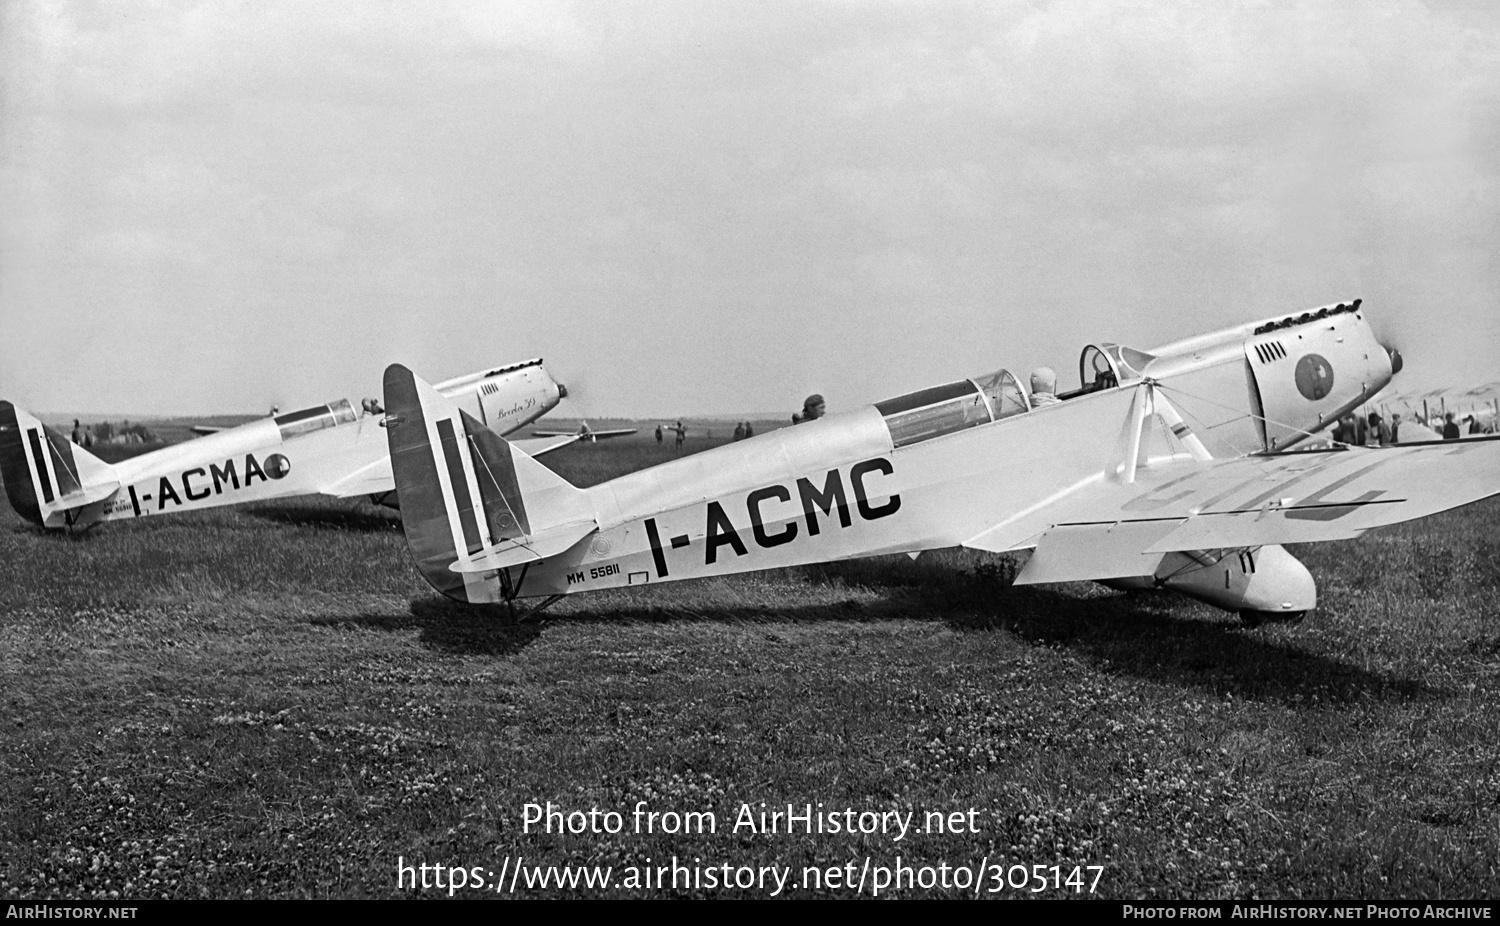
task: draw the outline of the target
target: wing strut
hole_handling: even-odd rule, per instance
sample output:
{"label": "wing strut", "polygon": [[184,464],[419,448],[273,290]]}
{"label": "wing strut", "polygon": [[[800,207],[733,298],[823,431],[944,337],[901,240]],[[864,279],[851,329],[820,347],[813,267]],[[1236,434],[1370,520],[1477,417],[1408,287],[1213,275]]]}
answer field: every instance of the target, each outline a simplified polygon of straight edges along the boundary
{"label": "wing strut", "polygon": [[1146,379],[1136,388],[1128,415],[1117,445],[1113,463],[1106,472],[1106,476],[1124,484],[1134,484],[1138,466],[1143,462],[1143,434],[1148,422],[1154,417],[1160,418],[1173,436],[1182,443],[1192,457],[1199,462],[1207,462],[1213,457],[1152,379]]}

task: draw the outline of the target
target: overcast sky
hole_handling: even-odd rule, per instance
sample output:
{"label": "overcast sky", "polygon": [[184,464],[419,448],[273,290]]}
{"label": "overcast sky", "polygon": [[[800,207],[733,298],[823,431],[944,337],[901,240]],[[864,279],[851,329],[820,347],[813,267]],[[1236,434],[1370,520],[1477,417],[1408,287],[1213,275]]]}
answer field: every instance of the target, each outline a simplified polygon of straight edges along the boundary
{"label": "overcast sky", "polygon": [[378,393],[382,367],[399,360],[430,380],[539,355],[580,397],[564,414],[666,416],[794,409],[814,390],[835,410],[987,370],[1050,363],[1071,383],[1082,345],[1103,339],[1147,347],[1235,322],[1358,297],[1408,359],[1407,381],[1476,383],[1500,378],[1500,20],[1485,3],[1298,3],[517,2],[18,3],[0,6],[0,395],[33,409],[160,413],[248,412]]}

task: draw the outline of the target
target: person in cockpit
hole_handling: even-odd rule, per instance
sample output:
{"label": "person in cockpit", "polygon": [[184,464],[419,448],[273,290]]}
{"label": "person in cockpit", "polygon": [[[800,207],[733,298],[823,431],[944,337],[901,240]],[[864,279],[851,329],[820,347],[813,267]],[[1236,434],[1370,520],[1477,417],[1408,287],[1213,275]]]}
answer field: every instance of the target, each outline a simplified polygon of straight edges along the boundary
{"label": "person in cockpit", "polygon": [[1030,375],[1031,393],[1031,408],[1060,403],[1061,401],[1056,394],[1056,385],[1057,377],[1055,371],[1051,367],[1043,366],[1035,369]]}
{"label": "person in cockpit", "polygon": [[819,393],[808,396],[800,413],[794,413],[792,417],[792,424],[798,424],[819,419],[826,414],[826,406],[823,398]]}

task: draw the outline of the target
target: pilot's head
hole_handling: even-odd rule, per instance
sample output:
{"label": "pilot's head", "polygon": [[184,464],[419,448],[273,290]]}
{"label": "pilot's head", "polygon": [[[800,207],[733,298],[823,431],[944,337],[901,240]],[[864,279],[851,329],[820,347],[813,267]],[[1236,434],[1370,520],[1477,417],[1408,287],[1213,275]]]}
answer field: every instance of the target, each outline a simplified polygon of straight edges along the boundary
{"label": "pilot's head", "polygon": [[1044,393],[1055,394],[1057,377],[1055,372],[1051,367],[1043,366],[1037,368],[1031,373],[1030,382],[1032,394]]}
{"label": "pilot's head", "polygon": [[803,420],[815,420],[824,416],[826,412],[826,406],[823,397],[819,394],[814,394],[807,397],[804,403],[802,416]]}

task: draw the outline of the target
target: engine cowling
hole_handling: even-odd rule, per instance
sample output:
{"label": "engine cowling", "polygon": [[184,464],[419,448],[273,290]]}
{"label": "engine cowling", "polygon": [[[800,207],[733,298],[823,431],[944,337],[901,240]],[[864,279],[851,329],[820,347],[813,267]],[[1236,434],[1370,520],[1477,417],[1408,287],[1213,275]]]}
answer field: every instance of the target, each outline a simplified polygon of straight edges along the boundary
{"label": "engine cowling", "polygon": [[[1401,368],[1400,356],[1379,344],[1358,299],[1279,318],[1274,318],[1165,345],[1149,353],[1135,376],[1153,379],[1214,456],[1286,451],[1327,429],[1341,416],[1354,410],[1383,388]],[[1084,361],[1104,352],[1092,346],[1085,349]]]}
{"label": "engine cowling", "polygon": [[1272,452],[1288,449],[1308,439],[1363,403],[1385,386],[1399,368],[1399,357],[1379,343],[1356,302],[1329,307],[1261,325],[1245,343],[1245,353],[1261,409],[1263,448]]}

